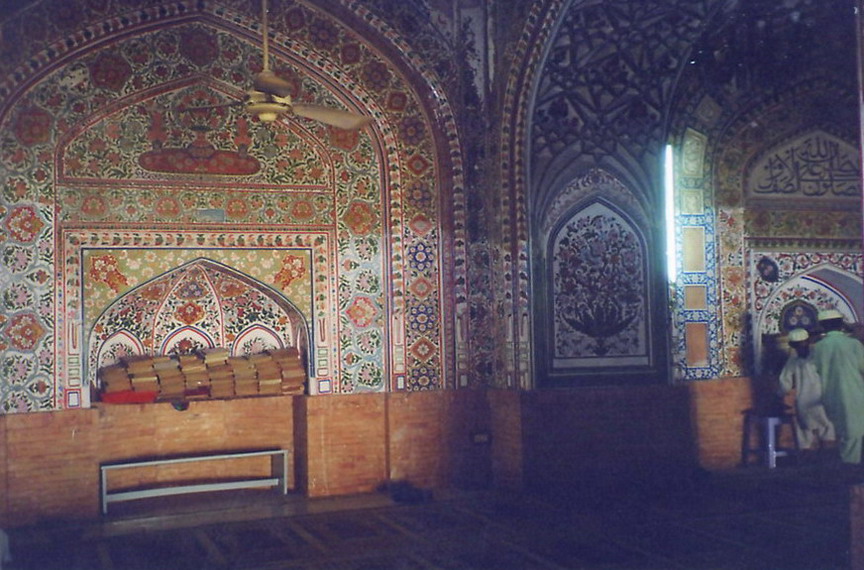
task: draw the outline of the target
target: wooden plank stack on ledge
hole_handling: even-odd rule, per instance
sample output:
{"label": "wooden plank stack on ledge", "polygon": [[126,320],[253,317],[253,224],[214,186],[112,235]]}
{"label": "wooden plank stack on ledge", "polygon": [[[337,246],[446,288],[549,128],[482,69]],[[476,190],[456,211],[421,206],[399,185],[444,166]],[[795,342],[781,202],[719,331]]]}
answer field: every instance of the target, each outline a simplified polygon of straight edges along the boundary
{"label": "wooden plank stack on ledge", "polygon": [[101,382],[101,401],[111,403],[136,403],[161,400],[186,400],[208,398],[226,398],[271,395],[302,395],[305,391],[306,373],[297,348],[278,349],[247,356],[230,356],[226,348],[215,348],[199,354],[161,355],[129,359],[118,364],[101,368],[98,375]]}

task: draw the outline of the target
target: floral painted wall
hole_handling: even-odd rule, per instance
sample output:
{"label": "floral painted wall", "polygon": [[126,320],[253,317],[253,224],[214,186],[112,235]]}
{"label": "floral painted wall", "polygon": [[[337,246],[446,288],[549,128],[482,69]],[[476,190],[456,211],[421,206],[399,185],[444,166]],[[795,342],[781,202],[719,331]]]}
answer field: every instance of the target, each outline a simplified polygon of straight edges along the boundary
{"label": "floral painted wall", "polygon": [[601,373],[606,370],[649,366],[656,357],[649,342],[652,318],[647,302],[650,287],[648,262],[651,240],[647,235],[648,218],[632,194],[617,178],[599,168],[572,182],[550,205],[540,229],[543,249],[542,263],[535,263],[536,284],[545,288],[546,313],[551,316],[551,324],[535,347],[538,357],[544,359],[548,382],[559,382],[575,373]]}
{"label": "floral painted wall", "polygon": [[646,289],[645,245],[641,235],[628,219],[601,203],[594,203],[581,210],[563,226],[555,236],[549,256],[552,261],[551,271],[553,284],[551,295],[554,319],[554,368],[592,364],[596,365],[607,360],[620,363],[637,358],[647,361],[646,333],[648,328],[645,307]]}
{"label": "floral painted wall", "polygon": [[[670,376],[667,363],[671,340],[668,328],[668,291],[664,264],[662,163],[665,121],[676,86],[676,74],[685,65],[685,56],[717,2],[709,1],[682,3],[654,1],[640,2],[623,0],[614,2],[547,2],[546,25],[555,29],[542,54],[537,47],[525,57],[544,57],[532,80],[519,84],[523,91],[512,94],[513,100],[523,100],[529,118],[514,127],[515,138],[527,140],[522,163],[504,164],[514,183],[511,192],[515,213],[511,223],[533,243],[545,243],[544,227],[560,219],[550,205],[565,199],[598,168],[617,180],[617,187],[629,205],[618,210],[637,222],[622,224],[639,244],[639,271],[633,274],[635,284],[614,280],[608,288],[580,288],[578,304],[585,307],[611,306],[605,297],[612,295],[616,300],[615,308],[622,316],[612,318],[622,330],[594,329],[594,349],[580,348],[583,365],[566,370],[555,370],[545,345],[559,306],[546,300],[549,290],[541,281],[560,281],[564,264],[537,263],[539,251],[535,245],[525,257],[533,259],[532,271],[518,272],[517,286],[520,300],[528,297],[533,323],[533,377],[529,382],[542,387],[550,382],[573,387],[591,383],[639,383],[666,382]],[[600,358],[591,351],[602,350],[612,341],[620,358]],[[521,259],[528,244],[514,244],[513,258]],[[592,240],[582,238],[574,248],[592,249]]]}
{"label": "floral painted wall", "polygon": [[[621,0],[605,2],[551,0],[533,4],[504,94],[505,119],[500,166],[504,183],[501,270],[509,280],[502,284],[500,314],[509,321],[501,333],[517,340],[506,364],[519,387],[543,386],[555,316],[548,298],[554,265],[547,263],[544,228],[560,219],[550,205],[572,193],[574,183],[598,167],[614,175],[649,214],[649,275],[653,286],[644,299],[655,319],[647,334],[661,343],[669,361],[639,376],[648,381],[703,380],[754,373],[753,324],[759,320],[751,270],[762,252],[817,253],[814,270],[835,253],[860,253],[860,170],[856,155],[860,145],[853,1],[831,0],[831,7],[802,0],[779,2],[757,0],[748,3]],[[667,291],[663,284],[663,147],[674,145],[675,197],[675,259],[678,280]],[[812,168],[793,192],[786,187],[783,161],[794,154],[798,167]],[[578,386],[587,374],[574,370],[568,385]],[[610,369],[606,381],[621,379],[621,370]],[[861,270],[836,267],[837,272]]]}
{"label": "floral painted wall", "polygon": [[[109,289],[108,304],[102,305],[97,295],[85,295],[82,326],[86,335],[83,344],[88,350],[84,373],[84,385],[98,385],[97,373],[100,368],[118,363],[121,359],[145,355],[185,354],[225,347],[233,357],[296,346],[305,357],[310,346],[309,329],[305,316],[312,313],[312,288],[310,256],[302,250],[261,250],[249,256],[249,251],[227,250],[182,251],[180,256],[191,259],[182,264],[154,249],[85,249],[82,256],[86,291]],[[146,275],[169,259],[170,269],[148,280]],[[269,270],[272,276],[266,281],[251,277]],[[255,263],[251,271],[245,271],[243,256]],[[277,263],[267,263],[268,252],[272,257],[281,257]],[[314,376],[314,361],[307,363]],[[300,300],[298,308],[290,299]],[[87,392],[82,395],[86,403]]]}
{"label": "floral painted wall", "polygon": [[[44,21],[43,49],[30,56],[40,63],[5,77],[0,112],[0,151],[3,309],[0,315],[0,360],[6,373],[0,383],[0,402],[5,413],[84,406],[100,352],[94,344],[109,339],[100,328],[135,304],[121,301],[175,277],[192,262],[211,285],[235,280],[273,310],[260,324],[258,339],[297,340],[297,334],[277,322],[291,313],[307,334],[312,394],[439,389],[455,383],[454,345],[444,340],[460,296],[461,278],[464,241],[457,239],[465,208],[442,210],[442,204],[460,203],[459,142],[445,96],[428,97],[438,79],[387,26],[359,6],[339,13],[373,39],[365,40],[344,22],[309,2],[279,2],[271,12],[273,68],[293,85],[292,100],[344,109],[374,117],[371,125],[359,131],[346,131],[292,116],[267,125],[250,118],[238,103],[261,64],[257,6],[227,1],[193,7],[171,2],[134,8],[112,3],[101,9],[83,7],[74,22],[56,22],[44,2],[23,11],[5,29],[17,32]],[[208,321],[188,307],[182,318],[200,325]],[[144,346],[151,352],[168,347]],[[134,318],[151,318],[146,310]]]}
{"label": "floral painted wall", "polygon": [[[717,340],[717,353],[725,355],[722,366],[727,375],[760,373],[764,335],[788,332],[785,310],[805,306],[817,311],[826,308],[842,309],[850,322],[859,321],[862,309],[861,224],[861,188],[856,127],[848,121],[855,115],[852,92],[835,91],[837,104],[830,113],[812,111],[823,106],[823,99],[838,87],[826,85],[823,80],[815,79],[749,115],[740,116],[726,138],[720,138],[715,175],[721,294],[724,332]],[[816,278],[820,271],[845,276],[842,285],[830,285],[834,278]],[[825,148],[811,156],[805,149]]]}
{"label": "floral painted wall", "polygon": [[859,251],[832,251],[824,245],[815,252],[807,241],[798,243],[798,249],[793,251],[759,250],[757,244],[751,249],[748,261],[751,302],[753,319],[752,328],[754,364],[754,371],[761,374],[765,369],[765,338],[776,335],[784,335],[794,328],[816,329],[818,311],[829,309],[838,309],[848,324],[864,320],[864,293],[862,256]]}

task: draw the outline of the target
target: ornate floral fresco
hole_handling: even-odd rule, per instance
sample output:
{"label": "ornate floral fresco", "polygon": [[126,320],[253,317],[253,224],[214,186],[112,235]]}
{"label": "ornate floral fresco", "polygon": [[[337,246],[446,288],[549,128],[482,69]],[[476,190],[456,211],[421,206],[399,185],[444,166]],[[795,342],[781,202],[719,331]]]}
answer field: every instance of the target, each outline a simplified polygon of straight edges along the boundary
{"label": "ornate floral fresco", "polygon": [[[536,265],[535,274],[543,274],[549,306],[546,310],[553,325],[547,331],[538,328],[538,337],[548,335],[536,350],[547,360],[551,376],[570,373],[574,370],[597,372],[610,367],[643,367],[649,365],[653,357],[648,341],[651,319],[645,303],[648,296],[647,241],[643,230],[647,217],[638,202],[620,180],[604,170],[595,169],[575,181],[550,204],[540,231],[547,249],[543,266]],[[552,347],[547,353],[543,349],[543,344]]]}
{"label": "ornate floral fresco", "polygon": [[[61,355],[57,376],[66,406],[88,403],[87,387],[103,353],[110,348],[143,352],[147,354],[170,353],[173,345],[213,342],[243,354],[250,349],[246,344],[308,347],[311,393],[333,393],[334,377],[339,379],[337,354],[329,349],[338,332],[337,291],[328,275],[333,248],[328,233],[298,233],[288,238],[278,227],[249,231],[140,231],[118,234],[109,229],[97,230],[66,228],[62,229],[63,257],[59,266],[68,289],[59,309],[70,332]],[[347,348],[346,352],[381,358],[382,335],[362,331]],[[352,373],[360,376],[365,370],[360,366]],[[189,304],[194,291],[199,301]],[[199,285],[189,285],[189,276]],[[115,326],[104,326],[110,320]]]}
{"label": "ornate floral fresco", "polygon": [[[717,2],[706,1],[683,4],[672,2],[550,3],[545,26],[555,22],[555,34],[543,48],[547,54],[535,78],[521,86],[528,92],[513,93],[511,97],[531,99],[530,118],[514,127],[514,137],[529,140],[528,164],[505,165],[513,181],[513,202],[530,214],[525,223],[514,218],[513,223],[537,240],[542,240],[542,228],[550,223],[548,205],[571,192],[570,185],[595,167],[614,172],[633,200],[656,219],[641,226],[645,245],[642,278],[654,287],[640,287],[642,317],[654,323],[666,322],[668,292],[659,286],[665,274],[662,264],[662,227],[654,214],[664,210],[658,181],[662,179],[663,119],[675,89],[673,69],[683,67],[682,55],[698,37],[705,19]],[[637,350],[647,356],[646,346],[653,346],[658,353],[670,351],[667,328],[648,326]],[[651,363],[635,381],[666,381],[669,376],[663,361],[644,358],[641,363]],[[543,306],[539,289],[519,280],[525,296],[534,297],[535,308]],[[620,382],[621,370],[610,367],[606,374],[608,382]],[[584,373],[573,371],[569,384],[578,386]],[[541,381],[544,358],[535,358]],[[584,298],[583,304],[592,305],[591,297]],[[534,338],[543,338],[540,330]],[[526,58],[539,56],[532,52]]]}
{"label": "ornate floral fresco", "polygon": [[[800,257],[793,272],[784,274],[785,279],[823,262],[853,274],[862,275],[857,256],[861,248],[860,182],[857,183],[858,200],[849,196],[849,169],[860,169],[857,157],[848,154],[856,133],[844,125],[848,119],[841,113],[830,123],[823,116],[814,124],[813,105],[832,89],[818,79],[788,96],[785,106],[771,104],[737,120],[724,139],[717,141],[719,149],[715,175],[717,192],[715,198],[720,276],[719,289],[723,305],[722,336],[718,338],[718,354],[727,374],[753,373],[760,360],[761,333],[777,330],[777,307],[765,306],[760,293],[765,284],[753,279],[752,269],[766,254],[766,246],[790,256],[796,251]],[[758,186],[771,178],[754,172],[765,172],[764,167],[772,157],[787,156],[790,149],[799,147],[814,138],[837,143],[836,153],[816,167],[833,187],[832,178],[847,196],[833,192],[796,192],[794,196],[775,195],[769,198],[758,192]],[[792,294],[812,304],[827,305],[834,296],[811,282],[809,286],[784,289],[784,295]],[[754,128],[751,116],[760,116],[758,125]],[[849,93],[837,94],[838,101],[848,98]],[[837,254],[845,258],[842,263],[833,260]],[[741,169],[740,164],[750,165],[749,170]],[[783,170],[778,168],[773,171],[781,176]],[[793,164],[799,159],[789,158],[788,162]]]}
{"label": "ornate floral fresco", "polygon": [[[437,389],[455,383],[454,345],[441,340],[464,299],[464,208],[441,210],[440,203],[461,204],[460,144],[442,91],[432,100],[415,89],[435,91],[436,77],[393,31],[359,6],[343,15],[378,41],[397,43],[396,64],[329,14],[303,2],[282,2],[271,10],[274,68],[295,86],[294,100],[349,109],[373,116],[373,126],[352,133],[294,117],[267,126],[247,118],[239,105],[250,77],[260,69],[256,10],[227,1],[188,8],[173,1],[109,15],[85,10],[92,19],[54,30],[56,40],[35,57],[41,63],[20,74],[7,76],[0,87],[7,101],[0,109],[0,161],[4,306],[0,319],[1,365],[12,372],[0,386],[3,412],[86,406],[87,362],[99,358],[92,331],[124,310],[123,296],[151,280],[170,275],[195,259],[208,260],[210,270],[258,282],[280,294],[308,320],[315,393]],[[39,4],[19,17],[32,23],[48,16]],[[259,331],[259,340],[294,334],[271,327],[275,334]],[[183,319],[197,314],[189,305]],[[443,280],[457,285],[441,289]]]}
{"label": "ornate floral fresco", "polygon": [[646,290],[645,244],[641,236],[628,220],[602,203],[594,203],[582,209],[560,228],[554,238],[549,256],[552,261],[552,283],[553,347],[553,369],[584,366],[635,364],[647,362],[647,322],[645,306]]}
{"label": "ornate floral fresco", "polygon": [[[858,209],[801,201],[790,209],[760,207],[746,178],[772,162],[808,136],[839,143],[844,158],[856,144],[858,119],[842,114],[854,89],[829,74],[810,74],[785,91],[767,89],[757,77],[723,76],[710,60],[715,18],[734,6],[721,0],[538,1],[468,7],[417,0],[288,0],[272,3],[273,66],[292,83],[295,99],[369,114],[374,124],[355,134],[292,117],[267,127],[245,116],[239,106],[250,77],[260,69],[259,18],[254,1],[218,0],[212,2],[48,0],[31,3],[3,20],[0,65],[0,364],[5,372],[0,391],[3,412],[30,411],[80,405],[86,367],[90,294],[107,308],[142,279],[123,265],[121,251],[141,249],[162,276],[200,257],[275,288],[271,279],[251,270],[259,261],[242,262],[225,252],[244,251],[266,265],[295,250],[311,257],[312,300],[288,299],[312,319],[310,349],[320,394],[483,385],[524,389],[536,388],[535,364],[541,339],[532,323],[549,285],[536,275],[537,247],[564,218],[578,210],[568,197],[583,178],[601,167],[630,197],[613,202],[646,242],[644,311],[659,324],[671,313],[672,339],[665,342],[678,378],[693,380],[746,373],[755,299],[749,259],[768,251],[853,251],[862,226]],[[669,141],[679,145],[678,223],[705,231],[705,270],[682,275],[667,305],[660,261],[661,149]],[[708,325],[708,366],[687,366],[683,328],[692,321]],[[706,288],[706,308],[686,310],[682,291],[688,284]],[[98,260],[101,249],[117,258],[97,263],[102,281],[86,282],[84,258]],[[813,7],[810,1],[757,2],[768,11]],[[647,347],[666,337],[666,326],[648,325]],[[838,33],[809,47],[853,41]],[[459,20],[468,12],[487,21]]]}
{"label": "ornate floral fresco", "polygon": [[[703,310],[678,310],[675,314],[676,329],[682,331],[687,322],[707,322],[711,355],[706,367],[687,367],[683,334],[677,338],[677,366],[684,379],[699,379],[757,373],[759,366],[762,334],[776,333],[783,307],[799,297],[814,306],[831,304],[825,288],[818,293],[811,283],[802,289],[799,285],[783,288],[784,303],[778,297],[769,311],[764,301],[766,283],[755,270],[760,260],[778,251],[787,264],[789,256],[799,256],[794,273],[804,273],[809,267],[832,262],[837,255],[847,258],[860,249],[860,199],[849,198],[849,169],[859,170],[857,160],[849,153],[850,143],[826,134],[813,122],[806,93],[822,93],[823,86],[816,82],[790,95],[786,105],[772,105],[737,118],[726,118],[736,126],[727,130],[725,137],[711,138],[704,133],[714,133],[723,123],[717,115],[703,114],[698,126],[706,132],[690,128],[684,133],[678,167],[679,223],[704,230],[707,251],[705,271],[686,273],[679,282],[683,285],[705,286],[707,300]],[[782,161],[795,166],[789,151],[814,140],[830,141],[833,146],[832,156],[814,167],[831,187],[835,182],[847,196],[839,196],[834,192],[807,192],[789,187],[790,192],[765,192],[757,189],[783,177]],[[860,275],[860,267],[847,261],[837,266]],[[703,98],[693,110],[695,118],[708,106]],[[676,306],[684,307],[683,292],[679,287]],[[785,265],[784,281],[793,275]],[[758,115],[760,121],[755,129],[752,117]],[[837,169],[822,167],[833,164]]]}
{"label": "ornate floral fresco", "polygon": [[[232,356],[255,354],[266,350],[296,347],[306,356],[309,345],[309,310],[302,313],[290,299],[300,299],[311,305],[311,266],[309,252],[300,250],[282,252],[281,261],[270,265],[274,289],[212,260],[213,254],[232,252],[210,252],[211,258],[197,258],[152,279],[143,278],[143,267],[153,268],[146,259],[160,260],[157,250],[98,250],[84,252],[85,289],[97,289],[100,283],[113,292],[127,291],[100,310],[92,295],[86,297],[83,323],[88,351],[84,384],[96,384],[96,373],[100,368],[118,363],[122,358],[143,355],[186,354],[224,346]],[[261,254],[256,261],[265,260],[270,250]],[[310,370],[310,377],[315,378],[314,370]],[[141,284],[129,288],[136,281]]]}
{"label": "ornate floral fresco", "polygon": [[[511,301],[515,323],[505,330],[522,330],[515,324],[532,315],[521,311],[523,299],[535,299],[535,308],[541,305],[545,289],[520,262],[539,256],[529,243],[543,240],[543,228],[550,224],[548,205],[569,192],[568,184],[596,166],[615,172],[651,212],[661,213],[662,148],[668,141],[676,147],[676,234],[679,271],[669,307],[654,306],[659,315],[672,313],[671,379],[692,380],[749,374],[754,296],[748,288],[750,238],[802,238],[792,248],[837,250],[836,239],[852,250],[860,250],[860,166],[853,163],[858,134],[853,27],[841,21],[842,10],[815,10],[817,26],[797,23],[814,5],[807,2],[755,2],[749,7],[776,23],[799,28],[798,43],[786,44],[792,36],[780,38],[784,56],[775,58],[750,57],[726,37],[747,32],[753,13],[725,3],[708,0],[701,2],[546,2],[535,8],[516,52],[518,62],[505,92],[505,114],[508,118],[500,166],[508,193],[501,203],[505,224],[503,267],[514,283]],[[781,161],[795,153],[798,166],[809,165],[813,180],[832,187],[833,200],[805,200],[803,186],[794,206],[759,207],[767,192],[752,192],[760,183],[783,179]],[[701,229],[704,240],[703,269],[681,272],[684,227]],[[688,362],[685,329],[690,322],[706,326],[708,355],[696,366]],[[685,305],[685,290],[692,286],[704,291],[704,301],[696,310]],[[835,57],[837,48],[851,57]],[[774,243],[771,247],[785,248],[789,243]],[[747,175],[756,186],[744,183]]]}

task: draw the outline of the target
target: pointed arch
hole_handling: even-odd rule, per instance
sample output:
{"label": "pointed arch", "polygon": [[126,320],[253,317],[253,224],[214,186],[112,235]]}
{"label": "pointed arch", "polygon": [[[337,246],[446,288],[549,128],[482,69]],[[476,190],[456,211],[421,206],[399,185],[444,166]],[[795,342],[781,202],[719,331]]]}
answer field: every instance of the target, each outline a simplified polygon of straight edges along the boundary
{"label": "pointed arch", "polygon": [[216,347],[216,342],[205,331],[193,326],[185,326],[177,329],[166,336],[156,354],[180,354],[192,351],[204,350]]}
{"label": "pointed arch", "polygon": [[647,294],[646,240],[641,230],[627,215],[599,197],[589,202],[564,219],[550,236],[547,246],[548,315],[552,321],[550,367],[552,372],[557,373],[572,369],[599,368],[622,365],[644,365],[648,363],[646,298]]}
{"label": "pointed arch", "polygon": [[[186,353],[216,346],[226,347],[231,354],[247,354],[254,350],[261,351],[272,348],[295,347],[311,361],[307,352],[312,344],[307,319],[291,301],[264,283],[211,259],[197,258],[137,286],[116,299],[95,321],[87,340],[88,367],[86,374],[89,382],[94,382],[98,368],[118,362],[120,355],[110,349],[122,340],[125,345],[136,347],[136,354],[154,355]],[[123,326],[123,338],[118,340],[117,334],[105,334],[118,325]]]}
{"label": "pointed arch", "polygon": [[143,355],[145,354],[145,349],[142,342],[135,334],[128,330],[123,329],[117,331],[112,334],[98,347],[95,357],[96,369],[118,362],[122,358]]}
{"label": "pointed arch", "polygon": [[[861,277],[830,263],[822,263],[793,275],[781,283],[762,303],[762,310],[757,313],[753,331],[756,370],[761,372],[764,350],[763,339],[769,336],[786,333],[790,327],[786,316],[790,308],[798,307],[809,313],[814,313],[808,317],[813,320],[817,311],[830,308],[839,310],[848,323],[858,322],[862,320],[864,285]],[[805,321],[799,324],[804,328],[810,328]]]}
{"label": "pointed arch", "polygon": [[666,376],[658,363],[664,360],[657,347],[663,345],[666,336],[660,339],[652,323],[663,319],[656,309],[663,307],[651,262],[652,238],[650,218],[633,192],[617,176],[597,167],[572,180],[552,198],[536,220],[534,231],[534,308],[535,370],[539,386],[630,382]]}

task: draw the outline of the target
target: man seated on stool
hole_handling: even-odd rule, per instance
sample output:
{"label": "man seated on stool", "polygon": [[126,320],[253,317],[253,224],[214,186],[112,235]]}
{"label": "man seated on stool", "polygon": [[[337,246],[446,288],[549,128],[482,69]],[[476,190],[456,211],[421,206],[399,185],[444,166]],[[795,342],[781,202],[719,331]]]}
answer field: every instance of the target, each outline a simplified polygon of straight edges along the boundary
{"label": "man seated on stool", "polygon": [[788,344],[794,351],[787,360],[779,376],[781,396],[795,391],[795,400],[796,420],[795,427],[799,445],[802,450],[810,450],[817,441],[822,448],[828,442],[833,442],[835,438],[835,428],[826,415],[822,402],[822,382],[810,357],[809,332],[802,328],[795,328],[788,333]]}
{"label": "man seated on stool", "polygon": [[839,311],[833,309],[819,312],[818,319],[821,326],[826,332],[825,337],[812,347],[812,358],[817,371],[822,380],[823,392],[822,402],[827,415],[833,424],[839,441],[840,459],[843,464],[860,465],[862,452],[862,438],[864,438],[864,344],[843,332],[843,316]]}

